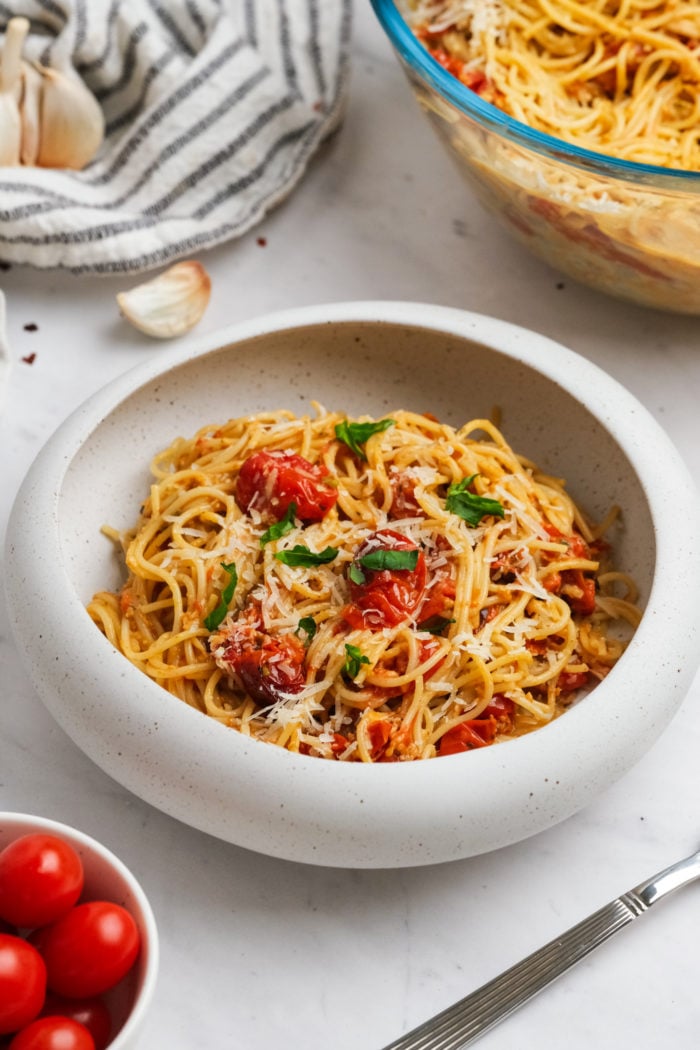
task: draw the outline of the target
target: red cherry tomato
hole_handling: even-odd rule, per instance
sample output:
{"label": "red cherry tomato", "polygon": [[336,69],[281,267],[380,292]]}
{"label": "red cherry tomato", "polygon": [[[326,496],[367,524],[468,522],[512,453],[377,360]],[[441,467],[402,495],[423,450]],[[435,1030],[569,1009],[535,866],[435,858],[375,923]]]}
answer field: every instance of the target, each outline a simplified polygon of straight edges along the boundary
{"label": "red cherry tomato", "polygon": [[47,973],[44,961],[36,949],[24,939],[0,932],[0,1034],[13,1032],[27,1025],[37,1017],[43,1004],[46,988]]}
{"label": "red cherry tomato", "polygon": [[112,1026],[111,1016],[105,1003],[100,998],[80,999],[68,999],[49,992],[46,997],[40,1016],[57,1016],[69,1018],[85,1026],[92,1036],[95,1046],[95,1050],[104,1050],[109,1044]]}
{"label": "red cherry tomato", "polygon": [[283,694],[300,692],[305,683],[304,663],[305,651],[302,642],[293,635],[271,636],[247,622],[240,621],[233,624],[217,652],[217,662],[238,678],[243,688],[253,700],[264,705],[277,702]]}
{"label": "red cherry tomato", "polygon": [[33,1022],[18,1032],[10,1042],[8,1050],[95,1050],[95,1044],[91,1035],[86,1027],[70,1018],[58,1016],[45,1016]]}
{"label": "red cherry tomato", "polygon": [[119,982],[127,973],[137,958],[140,942],[139,931],[133,918],[128,911],[119,905],[103,901],[91,901],[77,906],[61,919],[38,932],[35,942],[46,963],[48,986],[52,991],[69,998],[87,998],[99,995]]}
{"label": "red cherry tomato", "polygon": [[364,577],[364,583],[349,582],[351,604],[346,607],[343,613],[345,619],[352,627],[359,628],[379,629],[396,625],[416,611],[423,599],[426,587],[427,572],[424,554],[420,551],[414,569],[387,569],[375,570],[364,568],[360,561],[365,555],[381,550],[412,551],[419,549],[413,541],[393,530],[385,529],[375,533],[366,540],[358,550],[354,562]]}
{"label": "red cherry tomato", "polygon": [[321,521],[337,501],[338,491],[327,483],[330,474],[323,465],[311,463],[302,457],[286,451],[260,451],[247,458],[242,465],[236,485],[236,501],[243,511],[254,509],[266,518],[277,522],[283,518],[292,502],[296,504],[296,517],[304,523]]}
{"label": "red cherry tomato", "polygon": [[70,844],[53,835],[41,833],[24,835],[11,843],[0,853],[0,916],[17,927],[37,927],[55,921],[68,912],[78,900],[83,886],[83,867],[79,856]]}

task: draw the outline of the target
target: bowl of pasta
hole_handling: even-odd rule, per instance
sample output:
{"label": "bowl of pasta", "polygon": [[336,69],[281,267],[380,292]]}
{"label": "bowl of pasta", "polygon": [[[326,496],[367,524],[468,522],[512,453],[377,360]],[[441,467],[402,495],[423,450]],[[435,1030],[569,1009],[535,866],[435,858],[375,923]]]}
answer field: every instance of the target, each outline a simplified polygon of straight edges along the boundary
{"label": "bowl of pasta", "polygon": [[684,582],[700,569],[700,513],[692,482],[677,452],[652,417],[625,389],[590,363],[540,335],[479,315],[423,304],[370,302],[307,307],[246,322],[167,352],[108,384],[62,425],[33,464],[19,492],[8,529],[7,590],[16,639],[41,698],[68,734],[105,771],[139,796],[182,821],[232,843],[283,858],[324,865],[374,867],[430,864],[489,851],[544,830],[594,799],[647,750],[677,710],[699,660],[700,594]]}
{"label": "bowl of pasta", "polygon": [[639,304],[681,313],[700,314],[700,148],[698,102],[700,70],[695,49],[700,32],[700,16],[680,0],[587,3],[554,0],[372,0],[377,17],[391,42],[420,105],[478,199],[519,242],[550,265],[595,288]]}

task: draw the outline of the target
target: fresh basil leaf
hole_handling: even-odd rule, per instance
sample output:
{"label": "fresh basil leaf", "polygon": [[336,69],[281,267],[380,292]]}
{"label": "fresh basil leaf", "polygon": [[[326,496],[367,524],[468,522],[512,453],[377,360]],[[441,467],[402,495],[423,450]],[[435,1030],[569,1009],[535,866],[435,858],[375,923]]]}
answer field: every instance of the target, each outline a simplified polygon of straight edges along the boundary
{"label": "fresh basil leaf", "polygon": [[345,647],[346,654],[343,672],[352,679],[356,678],[362,665],[370,663],[369,659],[363,655],[360,649],[356,646],[346,642]]}
{"label": "fresh basil leaf", "polygon": [[424,631],[436,635],[442,634],[446,627],[456,622],[455,619],[447,618],[437,614],[430,617],[417,625],[419,631]]}
{"label": "fresh basil leaf", "polygon": [[221,567],[229,576],[229,580],[222,592],[219,604],[204,620],[204,625],[209,631],[213,631],[218,627],[225,617],[234,594],[238,579],[236,567],[234,563],[226,564],[222,563]]}
{"label": "fresh basil leaf", "polygon": [[351,581],[358,585],[363,585],[366,581],[366,577],[356,562],[353,562],[348,569],[348,576]]}
{"label": "fresh basil leaf", "polygon": [[311,567],[332,562],[338,556],[338,549],[330,546],[318,553],[312,551],[307,547],[303,545],[296,545],[288,550],[280,551],[275,554],[275,558],[286,565],[293,566]]}
{"label": "fresh basil leaf", "polygon": [[383,432],[395,424],[395,420],[388,418],[376,422],[354,423],[346,420],[334,426],[337,439],[345,443],[360,459],[367,460],[364,450],[361,446],[375,433]]}
{"label": "fresh basil leaf", "polygon": [[297,636],[301,630],[307,635],[307,645],[311,643],[317,631],[317,626],[316,622],[312,616],[308,616],[300,619],[295,633]]}
{"label": "fresh basil leaf", "polygon": [[450,486],[446,496],[446,509],[463,519],[472,527],[476,527],[484,516],[488,515],[503,518],[506,513],[500,501],[480,496],[468,491],[469,487],[478,475],[474,474]]}
{"label": "fresh basil leaf", "polygon": [[291,501],[282,519],[269,527],[261,537],[259,545],[263,546],[272,541],[281,538],[293,529],[297,508],[296,502]]}
{"label": "fresh basil leaf", "polygon": [[358,563],[363,567],[374,571],[389,570],[415,570],[420,552],[417,548],[412,550],[400,550],[380,548],[361,557]]}

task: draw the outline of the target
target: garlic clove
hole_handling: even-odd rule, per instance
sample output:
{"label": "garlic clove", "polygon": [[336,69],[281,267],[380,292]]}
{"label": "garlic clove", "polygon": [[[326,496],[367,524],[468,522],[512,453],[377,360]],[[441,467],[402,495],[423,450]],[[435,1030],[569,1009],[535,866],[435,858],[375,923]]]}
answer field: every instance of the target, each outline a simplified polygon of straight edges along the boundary
{"label": "garlic clove", "polygon": [[20,106],[21,128],[20,163],[24,165],[35,165],[39,154],[41,100],[43,88],[43,80],[41,74],[30,63],[22,62],[22,92]]}
{"label": "garlic clove", "polygon": [[41,99],[39,147],[36,162],[39,166],[57,168],[81,169],[94,157],[102,142],[104,135],[104,118],[98,102],[83,82],[77,77],[51,68],[39,66],[43,84]]}
{"label": "garlic clove", "polygon": [[19,104],[21,92],[22,50],[29,27],[29,21],[22,17],[11,18],[7,25],[0,55],[0,165],[17,165],[20,160],[21,138],[21,122]]}
{"label": "garlic clove", "polygon": [[199,262],[188,260],[176,264],[156,277],[116,296],[119,307],[124,317],[139,330],[151,336],[164,339],[182,335],[198,323],[205,311],[210,299],[211,283],[208,273]]}

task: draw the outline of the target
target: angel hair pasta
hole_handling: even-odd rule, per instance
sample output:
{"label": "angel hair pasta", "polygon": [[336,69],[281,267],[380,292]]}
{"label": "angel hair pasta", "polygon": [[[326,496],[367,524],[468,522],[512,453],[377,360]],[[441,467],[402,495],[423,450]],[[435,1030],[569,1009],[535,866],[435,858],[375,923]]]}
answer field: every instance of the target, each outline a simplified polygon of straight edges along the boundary
{"label": "angel hair pasta", "polygon": [[413,30],[435,57],[465,85],[519,121],[568,142],[616,158],[674,168],[700,171],[700,60],[697,49],[700,38],[700,7],[688,0],[414,0],[407,5]]}
{"label": "angel hair pasta", "polygon": [[204,427],[191,439],[180,438],[154,458],[153,483],[136,527],[124,535],[106,529],[124,548],[128,577],[120,592],[95,594],[88,612],[113,645],[164,689],[228,727],[294,751],[335,760],[368,762],[423,759],[476,749],[532,730],[556,718],[584,687],[604,677],[623,651],[613,620],[633,628],[639,619],[632,580],[606,566],[610,548],[557,481],[514,453],[491,421],[474,420],[457,430],[430,416],[399,410],[382,419],[350,418],[316,407],[315,418],[278,411]]}

